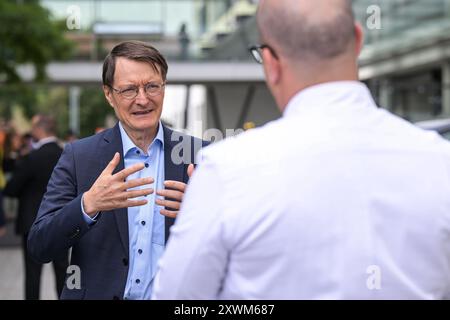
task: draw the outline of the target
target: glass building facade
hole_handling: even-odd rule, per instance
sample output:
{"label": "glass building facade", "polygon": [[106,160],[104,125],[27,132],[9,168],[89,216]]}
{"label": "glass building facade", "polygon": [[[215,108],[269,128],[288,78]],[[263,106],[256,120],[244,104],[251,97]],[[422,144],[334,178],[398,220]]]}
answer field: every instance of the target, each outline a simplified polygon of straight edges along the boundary
{"label": "glass building facade", "polygon": [[[203,93],[196,104],[207,110],[207,127],[232,128],[245,122],[254,122],[257,126],[275,118],[279,115],[267,89],[260,69],[254,69],[253,61],[247,49],[249,45],[260,42],[255,17],[258,0],[253,0],[40,0],[41,4],[49,9],[53,18],[62,20],[66,26],[65,35],[75,43],[75,53],[66,64],[71,69],[70,63],[92,63],[98,66],[112,47],[120,41],[132,39],[149,41],[167,57],[172,71],[176,70],[174,63],[182,63],[178,70],[189,67],[191,79],[179,81],[171,104],[177,104],[177,112],[169,116],[178,128],[186,126],[186,101],[197,95],[189,93],[187,88],[192,85],[203,85]],[[360,77],[370,88],[379,105],[411,121],[416,121],[440,117],[450,117],[450,0],[353,0],[352,4],[357,19],[365,29],[365,44],[360,57]],[[89,98],[83,98],[87,91],[96,92],[100,77],[88,83],[75,82],[81,89],[81,109],[93,105]],[[207,81],[196,76],[200,73],[212,79],[219,73],[214,63],[230,64],[230,70],[223,69],[227,76],[226,80]],[[237,80],[245,69],[254,73],[250,81]],[[210,69],[200,72],[196,66],[200,63],[212,63]],[[232,70],[234,63],[241,63],[249,65]],[[100,106],[105,99],[99,95],[95,100]],[[73,84],[68,80],[57,84]],[[68,88],[66,96],[71,96]],[[235,105],[242,106],[233,110]]]}
{"label": "glass building facade", "polygon": [[[216,38],[233,32],[236,28],[233,13],[237,7],[248,11],[250,6],[250,14],[254,13],[256,7],[251,1],[233,0],[130,0],[126,1],[110,0],[42,0],[41,4],[49,9],[55,19],[67,20],[69,25],[77,19],[78,24],[77,28],[67,30],[67,35],[76,41],[82,50],[77,53],[82,58],[100,59],[104,51],[108,51],[111,42],[116,42],[124,38],[130,38],[153,41],[167,57],[190,59],[201,59],[203,51],[214,45]],[[92,54],[95,49],[99,50],[98,54]],[[103,45],[106,50],[100,50]]]}
{"label": "glass building facade", "polygon": [[450,69],[449,65],[450,57],[450,0],[354,0],[353,5],[355,13],[365,30],[365,45],[360,57],[361,78],[367,82],[379,104],[411,121],[450,116]]}

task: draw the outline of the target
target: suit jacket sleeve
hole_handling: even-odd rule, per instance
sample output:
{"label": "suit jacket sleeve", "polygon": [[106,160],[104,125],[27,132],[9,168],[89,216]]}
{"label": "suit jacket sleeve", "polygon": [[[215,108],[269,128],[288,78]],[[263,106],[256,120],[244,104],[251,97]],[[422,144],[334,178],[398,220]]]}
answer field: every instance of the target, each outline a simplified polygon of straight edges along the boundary
{"label": "suit jacket sleeve", "polygon": [[50,179],[36,219],[30,231],[28,239],[28,247],[31,255],[37,262],[46,263],[55,259],[65,252],[79,240],[89,229],[89,227],[83,218],[81,207],[81,200],[82,194],[78,194],[78,188],[76,177],[73,145],[67,144],[54,170]]}

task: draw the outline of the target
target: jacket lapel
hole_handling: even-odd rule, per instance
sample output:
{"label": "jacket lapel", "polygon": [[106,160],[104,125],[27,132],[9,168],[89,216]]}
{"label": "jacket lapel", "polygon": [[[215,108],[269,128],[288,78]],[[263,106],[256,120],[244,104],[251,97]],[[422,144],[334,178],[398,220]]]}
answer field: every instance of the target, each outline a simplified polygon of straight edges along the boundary
{"label": "jacket lapel", "polygon": [[[120,162],[114,171],[113,174],[120,171],[124,169],[124,162],[123,147],[118,122],[114,127],[105,134],[104,139],[104,149],[102,153],[104,156],[104,165],[102,171],[112,159],[115,153],[119,151],[120,157]],[[121,241],[127,257],[129,256],[129,241],[128,218],[128,212],[127,208],[122,208],[113,210],[113,214],[115,218]]]}
{"label": "jacket lapel", "polygon": [[[165,180],[173,180],[187,183],[187,173],[185,176],[185,166],[182,164],[175,164],[172,160],[171,154],[173,149],[179,142],[180,140],[172,141],[172,135],[173,131],[164,126],[163,125],[164,139],[164,159],[165,165],[164,170],[165,176]],[[167,243],[169,236],[169,230],[175,221],[175,219],[171,218],[165,217],[165,242]]]}

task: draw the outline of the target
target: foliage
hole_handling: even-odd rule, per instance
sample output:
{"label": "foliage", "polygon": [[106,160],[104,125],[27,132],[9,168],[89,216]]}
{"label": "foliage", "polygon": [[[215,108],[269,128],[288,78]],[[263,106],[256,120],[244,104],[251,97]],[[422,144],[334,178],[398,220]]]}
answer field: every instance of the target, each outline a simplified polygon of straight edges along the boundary
{"label": "foliage", "polygon": [[[31,85],[26,86],[20,85],[9,85],[3,87],[0,91],[3,99],[0,98],[0,118],[11,119],[14,108],[19,106],[24,113],[24,116],[29,119],[36,113],[46,113],[54,116],[57,121],[58,136],[64,138],[69,130],[69,88],[65,86]],[[81,87],[80,104],[80,137],[85,137],[93,134],[96,128],[105,126],[105,119],[109,116],[114,116],[114,111],[106,101],[101,86]],[[6,107],[5,100],[9,102],[8,107]],[[23,128],[18,128],[21,132]]]}
{"label": "foliage", "polygon": [[22,80],[16,70],[17,66],[21,64],[31,63],[35,68],[35,74],[36,80],[41,81],[45,79],[45,67],[48,62],[53,60],[57,60],[69,57],[72,51],[72,46],[70,42],[64,38],[63,30],[60,23],[51,19],[50,12],[41,6],[37,0],[0,0],[0,80],[9,83],[18,83]]}
{"label": "foliage", "polygon": [[113,108],[108,104],[104,96],[101,86],[93,86],[91,87],[84,87],[82,90],[80,100],[80,136],[85,137],[93,134],[96,128],[105,126],[105,120],[108,115],[114,116],[114,112]]}

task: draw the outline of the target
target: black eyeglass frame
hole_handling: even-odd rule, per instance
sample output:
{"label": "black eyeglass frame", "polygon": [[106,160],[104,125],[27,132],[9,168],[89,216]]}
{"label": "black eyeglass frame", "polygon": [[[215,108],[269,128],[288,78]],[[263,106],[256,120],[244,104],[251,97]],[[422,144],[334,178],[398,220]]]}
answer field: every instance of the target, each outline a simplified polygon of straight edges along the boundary
{"label": "black eyeglass frame", "polygon": [[[148,96],[156,96],[160,94],[165,87],[166,83],[165,82],[161,83],[150,82],[142,86],[130,86],[130,87],[123,89],[119,89],[115,88],[111,85],[108,84],[107,86],[116,92],[121,96],[126,99],[130,100],[134,99],[138,96],[139,92],[139,89],[142,87],[144,88],[144,93]],[[156,92],[152,94],[147,92],[146,87],[149,85],[157,85],[160,87],[159,88]],[[135,94],[133,97],[128,97],[123,94],[124,92],[133,88],[133,87],[138,90],[134,90]]]}
{"label": "black eyeglass frame", "polygon": [[267,49],[268,49],[275,58],[278,59],[278,56],[276,52],[270,45],[266,44],[259,44],[257,45],[253,45],[248,48],[249,51],[257,63],[262,64],[263,62],[261,51],[266,48]]}

